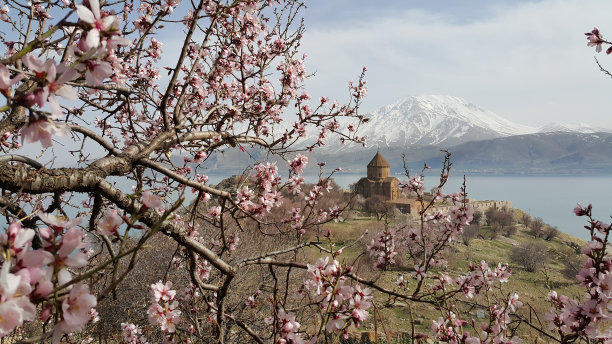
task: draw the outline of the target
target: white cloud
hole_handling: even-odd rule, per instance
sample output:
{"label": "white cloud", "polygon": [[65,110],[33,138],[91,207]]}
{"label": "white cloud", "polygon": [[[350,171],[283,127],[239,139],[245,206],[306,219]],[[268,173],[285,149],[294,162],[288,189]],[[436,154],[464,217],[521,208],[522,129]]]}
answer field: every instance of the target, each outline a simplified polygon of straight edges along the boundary
{"label": "white cloud", "polygon": [[[487,16],[480,15],[471,20],[455,20],[448,13],[397,8],[395,12],[386,10],[384,17],[373,16],[369,10],[354,16],[352,25],[345,20],[318,22],[307,30],[303,40],[303,50],[309,54],[308,65],[310,71],[317,70],[317,76],[308,82],[307,86],[313,96],[326,95],[341,99],[347,98],[346,81],[356,78],[364,65],[368,67],[369,96],[365,109],[371,110],[412,94],[429,93],[458,95],[487,108],[509,119],[528,125],[539,125],[550,122],[582,122],[612,128],[612,117],[607,109],[611,105],[612,81],[598,70],[593,59],[594,49],[586,47],[584,32],[591,30],[594,25],[599,25],[603,32],[612,34],[612,23],[607,26],[612,8],[612,1],[564,1],[558,0],[532,3],[505,4],[490,8]],[[612,68],[612,56],[598,53],[598,58]],[[470,12],[468,7],[462,15]]]}

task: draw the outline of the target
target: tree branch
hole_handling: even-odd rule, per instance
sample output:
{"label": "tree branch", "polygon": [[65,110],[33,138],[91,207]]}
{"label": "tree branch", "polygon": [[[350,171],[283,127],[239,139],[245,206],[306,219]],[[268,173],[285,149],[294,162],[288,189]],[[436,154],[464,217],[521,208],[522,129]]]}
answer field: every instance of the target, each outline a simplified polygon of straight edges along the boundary
{"label": "tree branch", "polygon": [[44,167],[43,165],[36,161],[28,157],[23,156],[14,154],[8,154],[10,155],[6,155],[0,156],[0,163],[3,163],[13,161],[21,162],[29,165],[37,169],[40,169]]}

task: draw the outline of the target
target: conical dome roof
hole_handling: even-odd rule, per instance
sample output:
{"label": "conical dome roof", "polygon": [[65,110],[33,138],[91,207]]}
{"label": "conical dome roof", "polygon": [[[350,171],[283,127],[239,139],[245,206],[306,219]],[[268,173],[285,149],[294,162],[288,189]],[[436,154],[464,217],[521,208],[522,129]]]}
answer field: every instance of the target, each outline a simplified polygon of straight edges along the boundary
{"label": "conical dome roof", "polygon": [[376,154],[367,166],[368,167],[386,167],[390,168],[390,165],[380,153],[381,152],[377,152]]}

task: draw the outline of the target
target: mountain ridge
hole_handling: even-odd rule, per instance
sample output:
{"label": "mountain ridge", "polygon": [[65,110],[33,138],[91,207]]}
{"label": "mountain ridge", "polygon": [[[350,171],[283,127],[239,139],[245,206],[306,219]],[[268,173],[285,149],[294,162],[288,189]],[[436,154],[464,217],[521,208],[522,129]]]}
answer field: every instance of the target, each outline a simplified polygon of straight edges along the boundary
{"label": "mountain ridge", "polygon": [[[367,114],[369,121],[361,126],[359,134],[367,136],[368,145],[387,147],[399,145],[431,145],[452,146],[470,141],[476,141],[501,137],[548,132],[579,132],[583,133],[606,132],[612,131],[582,123],[550,123],[540,127],[530,126],[510,121],[465,99],[456,96],[421,94],[400,99],[393,103],[379,108]],[[334,143],[330,143],[327,149],[331,151],[341,151],[353,145],[338,146]]]}

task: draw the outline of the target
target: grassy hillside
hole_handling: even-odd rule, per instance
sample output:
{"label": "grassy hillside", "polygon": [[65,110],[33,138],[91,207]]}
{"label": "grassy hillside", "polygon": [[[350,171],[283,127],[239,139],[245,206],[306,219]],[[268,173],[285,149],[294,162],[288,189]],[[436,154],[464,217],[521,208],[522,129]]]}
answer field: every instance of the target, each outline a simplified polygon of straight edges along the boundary
{"label": "grassy hillside", "polygon": [[[578,258],[576,248],[585,244],[581,240],[562,233],[557,237],[549,241],[533,237],[523,225],[516,225],[517,229],[515,234],[508,237],[500,236],[490,240],[487,226],[480,227],[481,237],[471,240],[468,245],[459,241],[454,243],[445,255],[449,265],[442,271],[453,277],[465,274],[469,262],[478,264],[482,260],[487,261],[492,268],[499,263],[509,263],[512,269],[512,275],[509,282],[502,285],[497,295],[507,295],[511,292],[518,292],[520,299],[524,304],[520,313],[536,322],[536,312],[542,322],[542,316],[551,308],[545,298],[551,289],[572,297],[581,297],[583,292],[574,279],[563,273],[567,266],[565,262]],[[333,234],[332,249],[338,249],[348,245],[352,245],[344,249],[339,259],[345,263],[354,265],[359,276],[373,280],[389,289],[399,290],[394,282],[401,273],[409,281],[406,293],[410,293],[415,282],[411,277],[412,265],[400,257],[397,259],[399,264],[390,271],[382,272],[374,271],[371,267],[371,261],[363,254],[365,246],[374,234],[383,228],[383,224],[373,218],[364,216],[354,216],[343,223],[329,223],[323,229],[323,233],[329,229]],[[385,328],[389,332],[411,332],[411,322],[410,307],[416,332],[430,333],[431,321],[443,315],[431,305],[414,302],[409,306],[406,301],[378,295],[375,300],[376,306]],[[550,260],[533,272],[529,272],[511,259],[513,248],[530,243],[538,243]],[[517,331],[522,338],[530,338],[531,343],[538,334],[522,324]],[[375,326],[372,315],[364,326],[356,331],[373,331]],[[383,325],[379,321],[376,325],[379,335],[383,333]],[[313,259],[322,253],[311,251]],[[477,318],[475,309],[470,312],[471,317]],[[521,216],[520,211],[515,211],[517,218]]]}

